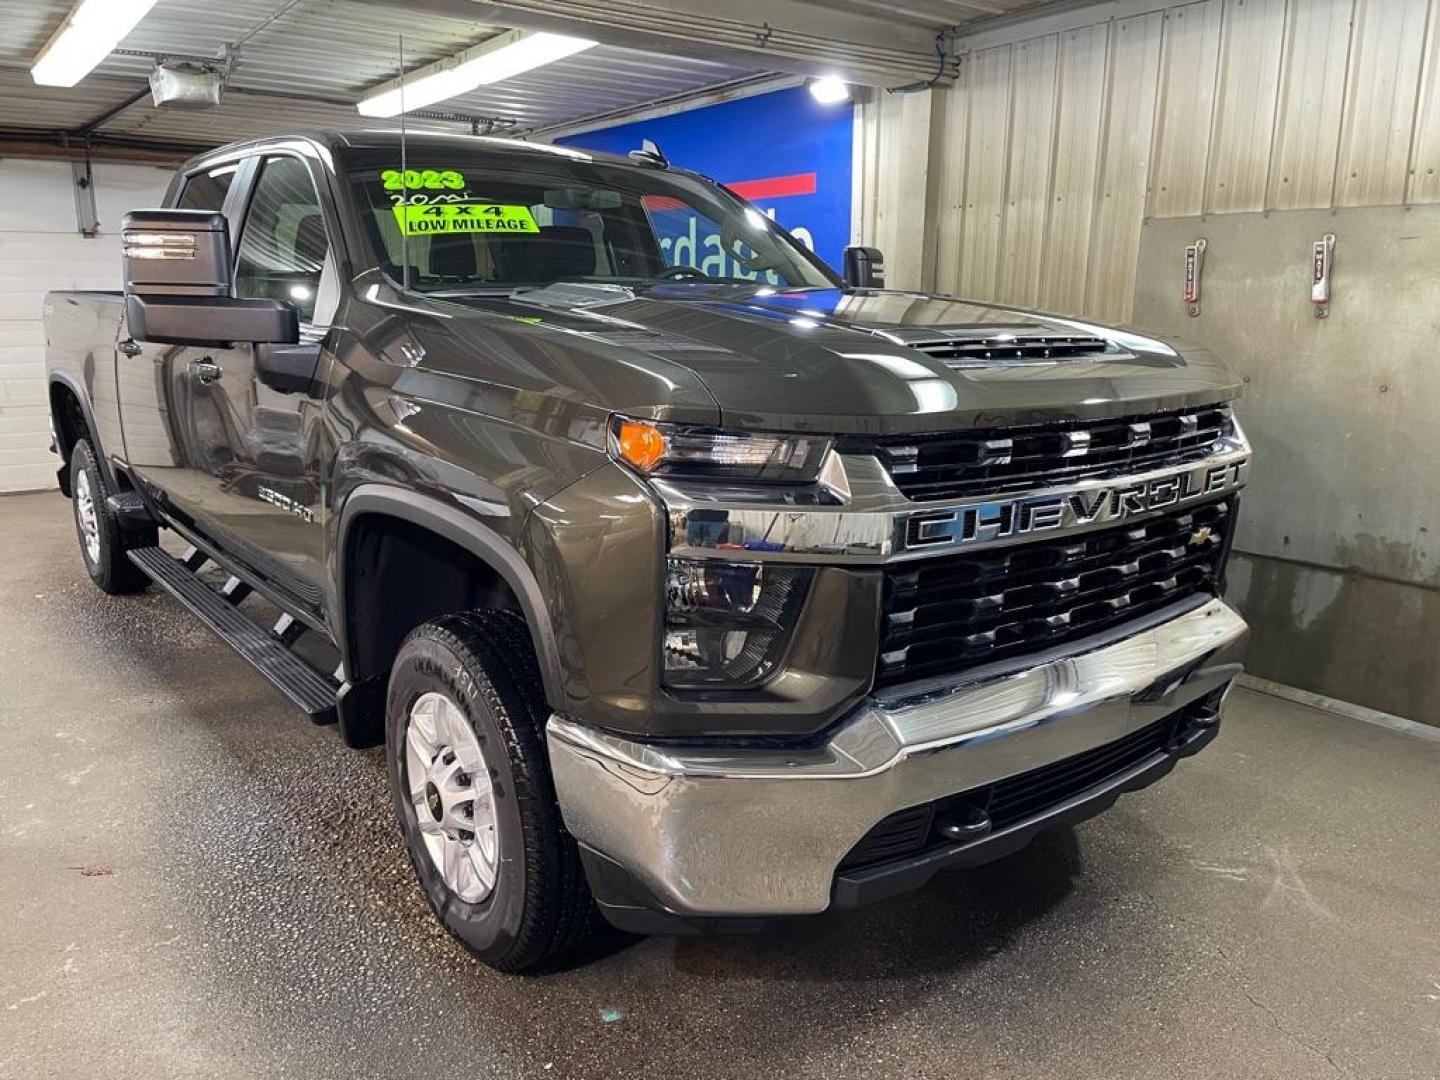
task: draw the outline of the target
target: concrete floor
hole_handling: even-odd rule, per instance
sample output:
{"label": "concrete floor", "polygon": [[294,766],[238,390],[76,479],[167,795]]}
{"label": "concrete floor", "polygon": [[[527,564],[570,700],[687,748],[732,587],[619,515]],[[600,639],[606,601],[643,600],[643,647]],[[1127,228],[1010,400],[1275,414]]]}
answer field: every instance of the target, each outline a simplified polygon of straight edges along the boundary
{"label": "concrete floor", "polygon": [[391,819],[380,752],[347,752],[332,730],[312,727],[239,660],[161,595],[108,600],[84,579],[64,499],[54,495],[0,497],[0,606],[8,622],[0,650],[0,1077],[536,1076],[877,1077],[1434,1077],[1440,1064],[1440,745],[1242,690],[1216,743],[1154,788],[1125,798],[1108,814],[977,873],[946,875],[918,894],[840,917],[815,918],[775,938],[641,940],[570,973],[523,979],[494,975],[462,954],[424,910]]}

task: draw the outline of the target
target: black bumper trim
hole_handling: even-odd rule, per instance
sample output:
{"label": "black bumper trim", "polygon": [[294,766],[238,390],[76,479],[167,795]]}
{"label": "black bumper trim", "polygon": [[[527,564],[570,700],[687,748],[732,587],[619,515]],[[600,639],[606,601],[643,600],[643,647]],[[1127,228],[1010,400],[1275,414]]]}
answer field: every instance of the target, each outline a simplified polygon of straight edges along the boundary
{"label": "black bumper trim", "polygon": [[973,841],[934,849],[906,859],[837,874],[832,895],[832,909],[852,908],[882,900],[921,887],[943,869],[978,867],[1023,849],[1044,829],[1086,820],[1108,809],[1123,794],[1145,788],[1170,772],[1179,759],[1194,755],[1218,734],[1218,723],[1189,732],[1178,745],[1149,757],[1070,798],[1010,826]]}

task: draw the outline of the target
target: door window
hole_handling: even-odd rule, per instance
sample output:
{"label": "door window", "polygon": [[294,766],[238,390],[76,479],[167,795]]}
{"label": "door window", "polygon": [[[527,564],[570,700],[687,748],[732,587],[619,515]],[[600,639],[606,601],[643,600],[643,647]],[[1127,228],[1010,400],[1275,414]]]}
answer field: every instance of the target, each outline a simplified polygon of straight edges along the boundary
{"label": "door window", "polygon": [[241,297],[278,299],[294,305],[302,322],[315,322],[316,303],[330,251],[319,200],[305,163],[296,157],[280,156],[266,159],[260,172],[242,234],[236,266],[235,293]]}

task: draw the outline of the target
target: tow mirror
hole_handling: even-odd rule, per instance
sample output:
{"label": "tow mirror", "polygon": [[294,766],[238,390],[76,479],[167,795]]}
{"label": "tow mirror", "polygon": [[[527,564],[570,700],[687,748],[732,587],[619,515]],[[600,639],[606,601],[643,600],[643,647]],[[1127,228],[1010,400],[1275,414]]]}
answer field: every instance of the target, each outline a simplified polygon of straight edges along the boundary
{"label": "tow mirror", "polygon": [[881,289],[885,288],[884,263],[883,256],[880,250],[872,247],[849,246],[844,249],[843,274],[845,284],[851,288],[874,288]]}
{"label": "tow mirror", "polygon": [[126,323],[133,340],[160,343],[223,346],[238,342],[292,344],[298,341],[298,316],[293,306],[274,299],[240,299],[233,296],[228,222],[222,213],[196,210],[139,210],[126,215],[122,225],[123,265]]}

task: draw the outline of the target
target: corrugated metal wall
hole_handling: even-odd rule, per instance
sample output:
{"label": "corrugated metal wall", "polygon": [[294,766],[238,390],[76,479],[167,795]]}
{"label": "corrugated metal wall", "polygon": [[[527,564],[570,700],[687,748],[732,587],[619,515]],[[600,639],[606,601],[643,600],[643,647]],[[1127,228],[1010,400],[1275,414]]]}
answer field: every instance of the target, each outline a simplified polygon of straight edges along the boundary
{"label": "corrugated metal wall", "polygon": [[[1030,21],[973,35],[955,86],[927,94],[930,136],[922,199],[910,170],[919,126],[894,95],[865,104],[858,114],[862,202],[860,236],[886,250],[890,283],[1121,322],[1210,349],[1233,366],[1247,387],[1239,410],[1256,447],[1255,478],[1237,536],[1232,596],[1254,628],[1253,671],[1271,678],[1427,722],[1440,723],[1434,628],[1440,625],[1440,568],[1435,543],[1433,423],[1440,387],[1426,345],[1440,328],[1432,285],[1440,215],[1440,200],[1440,0],[1110,0],[1105,21],[1040,8]],[[1334,307],[1328,319],[1314,319],[1309,300],[1310,244],[1326,232],[1337,235]],[[1181,297],[1184,245],[1208,237],[1202,312],[1191,317]],[[923,214],[930,243],[918,265],[895,224]]]}
{"label": "corrugated metal wall", "polygon": [[[964,54],[959,82],[937,95],[939,109],[935,211],[936,253],[921,279],[895,283],[1121,321],[1130,317],[1143,217],[1440,202],[1440,0],[1202,0],[1194,3],[1134,5],[1137,14],[1029,37],[1017,26],[1010,41]],[[887,184],[906,163],[885,152],[905,105],[892,94],[859,109],[863,158],[860,236],[884,248],[896,218],[919,210],[889,197]]]}

